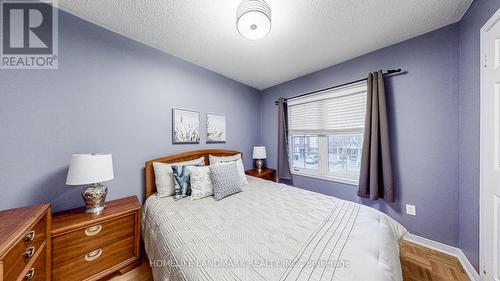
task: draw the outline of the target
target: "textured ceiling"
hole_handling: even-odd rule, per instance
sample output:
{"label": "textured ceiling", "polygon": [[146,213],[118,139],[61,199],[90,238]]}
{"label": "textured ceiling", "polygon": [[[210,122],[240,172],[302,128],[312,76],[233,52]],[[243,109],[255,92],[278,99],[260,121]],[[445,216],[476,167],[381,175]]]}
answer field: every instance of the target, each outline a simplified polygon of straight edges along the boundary
{"label": "textured ceiling", "polygon": [[263,39],[252,41],[243,38],[236,29],[236,12],[239,0],[59,0],[59,7],[68,12],[113,31],[141,42],[258,89],[264,89],[407,39],[458,21],[470,5],[473,0],[267,0],[272,10],[272,31]]}

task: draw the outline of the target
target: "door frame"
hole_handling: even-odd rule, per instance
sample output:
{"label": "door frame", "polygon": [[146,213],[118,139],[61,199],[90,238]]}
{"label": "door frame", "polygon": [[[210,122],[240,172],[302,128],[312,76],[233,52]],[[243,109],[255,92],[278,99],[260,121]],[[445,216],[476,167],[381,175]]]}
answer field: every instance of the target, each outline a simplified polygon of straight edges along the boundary
{"label": "door frame", "polygon": [[484,276],[485,267],[483,255],[484,255],[486,245],[483,238],[486,230],[485,228],[484,213],[485,203],[487,199],[487,196],[485,188],[485,176],[483,171],[482,156],[485,152],[483,143],[484,137],[484,111],[484,99],[482,98],[484,95],[485,83],[484,81],[485,75],[486,53],[484,48],[485,46],[485,35],[500,19],[500,9],[498,9],[488,21],[483,26],[480,31],[480,203],[479,226],[480,226],[479,233],[479,273],[481,277]]}

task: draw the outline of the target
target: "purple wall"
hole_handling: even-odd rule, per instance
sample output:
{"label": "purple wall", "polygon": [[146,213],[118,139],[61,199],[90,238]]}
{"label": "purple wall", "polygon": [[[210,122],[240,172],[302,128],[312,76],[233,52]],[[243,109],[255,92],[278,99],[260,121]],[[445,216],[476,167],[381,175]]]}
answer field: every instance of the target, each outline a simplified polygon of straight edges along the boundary
{"label": "purple wall", "polygon": [[459,227],[460,247],[477,270],[479,267],[479,175],[480,115],[480,30],[485,23],[500,7],[500,0],[475,0],[459,24],[460,68],[460,153],[459,182]]}
{"label": "purple wall", "polygon": [[[388,204],[383,201],[373,202],[357,197],[355,186],[298,176],[294,176],[294,185],[326,194],[372,206],[388,214],[406,226],[410,232],[425,237],[458,247],[458,198],[459,114],[459,75],[458,26],[454,24],[438,30],[380,50],[276,86],[266,90],[261,100],[261,140],[268,149],[268,166],[276,167],[277,139],[277,112],[274,102],[278,97],[287,97],[358,79],[367,76],[369,72],[380,69],[401,68],[409,73],[386,79],[386,86],[388,98],[391,135],[397,188],[396,192],[397,200],[395,204]],[[405,215],[405,203],[415,204],[417,208],[417,217]]]}
{"label": "purple wall", "polygon": [[[141,196],[143,192],[143,165],[146,160],[180,151],[207,148],[220,148],[235,149],[244,152],[246,167],[251,165],[251,147],[259,141],[259,123],[254,121],[258,117],[260,96],[259,91],[104,29],[60,11],[59,24],[59,70],[0,70],[0,158],[0,185],[2,194],[0,198],[0,210],[42,202],[52,202],[55,209],[59,210],[82,205],[80,194],[82,188],[65,186],[65,180],[71,153],[104,152],[113,153],[115,168],[115,179],[109,182],[111,199],[136,194]],[[173,106],[226,114],[228,138],[227,144],[204,144],[205,127],[202,114],[202,143],[198,145],[171,145],[171,110]]]}
{"label": "purple wall", "polygon": [[[66,187],[65,180],[70,154],[80,152],[108,152],[114,155],[115,179],[109,183],[111,199],[136,194],[142,197],[143,183],[143,163],[148,159],[180,151],[205,148],[224,148],[240,150],[245,154],[245,166],[251,167],[251,147],[259,141],[268,147],[268,166],[276,167],[277,114],[274,100],[327,87],[366,76],[369,71],[401,67],[408,73],[386,79],[398,201],[394,204],[357,198],[355,186],[298,176],[294,177],[294,185],[374,207],[390,215],[405,225],[412,233],[461,248],[477,270],[479,258],[479,29],[500,6],[500,0],[476,0],[460,22],[265,90],[262,96],[256,90],[60,11],[60,52],[59,71],[0,70],[0,155],[1,185],[0,210],[42,202],[52,202],[56,211],[82,205],[79,193],[82,188]],[[204,144],[204,137],[199,145],[171,145],[171,110],[173,106],[227,114],[228,140],[226,144]],[[406,216],[404,208],[406,203],[417,205],[417,217]],[[255,120],[260,109],[260,126]],[[205,128],[202,122],[202,137]]]}

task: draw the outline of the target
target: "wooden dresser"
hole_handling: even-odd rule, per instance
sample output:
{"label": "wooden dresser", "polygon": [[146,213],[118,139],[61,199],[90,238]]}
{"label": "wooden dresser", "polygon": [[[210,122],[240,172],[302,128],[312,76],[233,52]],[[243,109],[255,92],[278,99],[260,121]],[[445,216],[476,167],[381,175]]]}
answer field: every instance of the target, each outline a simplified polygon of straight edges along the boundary
{"label": "wooden dresser", "polygon": [[50,242],[51,208],[49,204],[44,204],[2,211],[0,213],[0,281],[40,280],[50,280],[50,253],[51,255]]}
{"label": "wooden dresser", "polygon": [[262,171],[260,172],[256,169],[246,170],[245,172],[247,175],[256,177],[267,180],[274,181],[276,182],[277,178],[276,177],[276,170],[269,168],[262,168]]}
{"label": "wooden dresser", "polygon": [[140,234],[141,206],[136,196],[106,202],[104,212],[97,214],[85,214],[83,207],[54,214],[52,220],[52,280],[57,281],[62,280],[66,281],[91,280],[97,280],[115,273],[123,273],[140,264]]}

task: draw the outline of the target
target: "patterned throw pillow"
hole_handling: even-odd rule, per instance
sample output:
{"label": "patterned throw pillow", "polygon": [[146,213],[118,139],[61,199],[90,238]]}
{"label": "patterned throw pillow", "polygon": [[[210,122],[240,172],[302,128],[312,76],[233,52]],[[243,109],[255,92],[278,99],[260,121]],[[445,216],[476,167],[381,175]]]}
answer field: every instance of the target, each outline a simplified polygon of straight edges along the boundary
{"label": "patterned throw pillow", "polygon": [[194,166],[189,169],[190,180],[191,192],[191,199],[199,199],[213,195],[214,191],[210,175],[210,171],[209,167],[194,167]]}
{"label": "patterned throw pillow", "polygon": [[188,161],[175,163],[167,163],[169,164],[158,162],[153,162],[157,194],[159,198],[168,196],[175,195],[175,189],[176,183],[173,175],[172,166],[188,165],[194,164],[195,165],[199,165],[204,166],[204,157],[200,157],[200,158]]}
{"label": "patterned throw pillow", "polygon": [[175,186],[175,199],[181,199],[183,198],[191,195],[189,169],[195,166],[200,166],[198,165],[183,165],[179,166],[172,166],[173,175],[175,180],[177,184]]}
{"label": "patterned throw pillow", "polygon": [[209,155],[209,161],[210,165],[215,164],[229,162],[235,161],[237,164],[238,173],[239,173],[242,185],[244,186],[248,184],[248,183],[245,172],[244,167],[242,160],[242,154],[240,153],[232,156],[219,156]]}
{"label": "patterned throw pillow", "polygon": [[219,200],[230,195],[237,193],[242,191],[241,179],[239,175],[237,167],[237,163],[233,161],[234,162],[222,163],[209,166],[210,171],[210,175],[212,180],[214,191],[214,196],[216,200]]}

